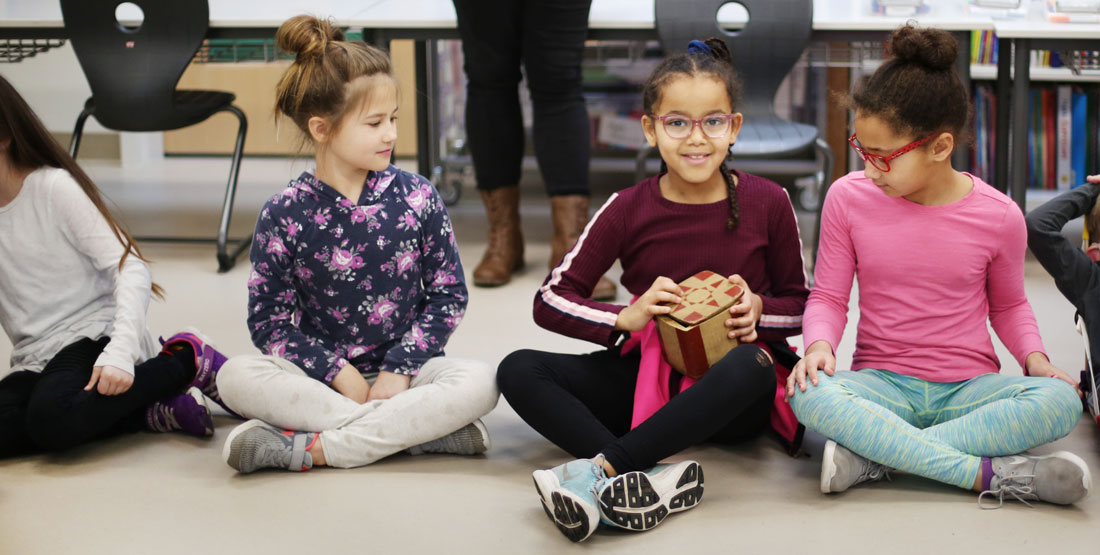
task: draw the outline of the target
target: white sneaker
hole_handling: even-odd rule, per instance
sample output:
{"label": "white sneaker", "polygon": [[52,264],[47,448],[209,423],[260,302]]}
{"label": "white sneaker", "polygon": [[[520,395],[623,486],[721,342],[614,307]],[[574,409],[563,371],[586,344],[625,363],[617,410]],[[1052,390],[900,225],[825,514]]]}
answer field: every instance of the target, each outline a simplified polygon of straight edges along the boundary
{"label": "white sneaker", "polygon": [[605,522],[621,528],[636,531],[648,530],[660,524],[669,514],[689,509],[700,503],[703,493],[703,473],[700,465],[694,461],[685,461],[677,463],[657,466],[645,472],[637,471],[625,473],[608,479],[599,492],[600,510]]}

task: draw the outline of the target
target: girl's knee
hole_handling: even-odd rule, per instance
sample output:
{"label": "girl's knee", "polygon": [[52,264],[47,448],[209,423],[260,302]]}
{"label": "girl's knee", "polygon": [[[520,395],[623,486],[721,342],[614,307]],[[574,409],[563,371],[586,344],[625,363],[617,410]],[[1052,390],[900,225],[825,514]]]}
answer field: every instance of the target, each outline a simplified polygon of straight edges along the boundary
{"label": "girl's knee", "polygon": [[1075,388],[1062,380],[1054,379],[1042,380],[1039,390],[1042,397],[1042,402],[1048,413],[1052,424],[1054,434],[1059,438],[1069,434],[1080,419],[1083,410],[1083,406]]}
{"label": "girl's knee", "polygon": [[535,378],[535,369],[539,366],[536,362],[538,351],[524,349],[513,352],[505,357],[498,366],[496,374],[496,382],[500,392],[506,396],[517,389],[525,389],[530,382]]}
{"label": "girl's knee", "polygon": [[837,380],[823,372],[817,372],[818,384],[814,385],[807,376],[806,381],[806,388],[803,392],[796,383],[794,396],[789,398],[789,403],[793,411],[800,421],[808,414],[837,394],[841,393]]}
{"label": "girl's knee", "polygon": [[32,398],[27,406],[26,429],[28,436],[35,445],[42,449],[51,451],[67,449],[82,443],[77,429],[81,423],[72,421],[70,412],[59,404],[56,399],[38,398]]}
{"label": "girl's knee", "polygon": [[762,387],[774,388],[776,384],[775,366],[773,360],[767,351],[756,345],[750,344],[744,344],[736,347],[728,353],[708,370],[708,376],[712,371],[717,376],[736,378],[740,381],[748,379]]}
{"label": "girl's knee", "polygon": [[215,379],[219,394],[223,399],[227,396],[232,397],[256,385],[253,374],[257,365],[266,364],[269,357],[258,355],[241,355],[229,358],[220,368]]}
{"label": "girl's knee", "polygon": [[471,376],[473,385],[471,392],[472,401],[479,406],[482,414],[486,414],[496,407],[500,394],[497,384],[497,374],[489,364],[479,361],[469,361],[466,372]]}

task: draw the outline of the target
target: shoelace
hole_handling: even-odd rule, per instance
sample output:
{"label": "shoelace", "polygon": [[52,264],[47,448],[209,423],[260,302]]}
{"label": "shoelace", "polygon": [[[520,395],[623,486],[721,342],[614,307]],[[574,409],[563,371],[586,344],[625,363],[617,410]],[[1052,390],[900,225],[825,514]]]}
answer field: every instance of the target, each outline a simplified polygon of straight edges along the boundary
{"label": "shoelace", "polygon": [[861,483],[867,481],[878,480],[884,478],[892,483],[892,479],[889,473],[891,469],[884,465],[876,463],[870,463],[866,471],[862,473],[855,483]]}
{"label": "shoelace", "polygon": [[257,445],[253,462],[259,467],[264,467],[275,466],[283,468],[288,466],[293,453],[293,436],[286,436],[283,434],[277,434],[271,433],[272,441],[265,441]]}
{"label": "shoelace", "polygon": [[603,465],[605,458],[601,453],[593,460],[592,471],[596,479],[589,488],[593,496],[602,507],[609,508],[611,507],[601,499],[599,495],[599,490],[603,483],[609,479],[604,470]]}
{"label": "shoelace", "polygon": [[[1003,505],[1005,495],[1009,495],[1028,506],[1033,508],[1032,504],[1028,503],[1024,496],[1034,496],[1034,488],[1018,481],[1021,478],[1029,478],[1034,479],[1035,475],[1021,475],[1006,479],[1001,481],[997,490],[987,490],[979,493],[978,504],[981,509],[1000,509]],[[987,494],[991,496],[995,496],[999,501],[997,506],[987,506],[982,503],[983,499]]]}
{"label": "shoelace", "polygon": [[153,419],[152,417],[153,426],[157,431],[164,432],[182,429],[182,427],[179,423],[174,414],[174,409],[158,402],[152,409],[153,413]]}

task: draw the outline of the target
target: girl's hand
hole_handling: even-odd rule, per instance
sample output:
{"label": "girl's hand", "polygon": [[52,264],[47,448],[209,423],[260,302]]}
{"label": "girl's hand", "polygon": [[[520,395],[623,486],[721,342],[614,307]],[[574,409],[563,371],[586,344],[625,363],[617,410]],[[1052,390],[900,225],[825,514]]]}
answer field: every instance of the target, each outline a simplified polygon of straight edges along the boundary
{"label": "girl's hand", "polygon": [[97,391],[102,395],[112,396],[121,394],[127,391],[131,386],[134,379],[133,375],[123,370],[113,366],[107,365],[102,366],[95,366],[90,380],[83,390],[90,391],[98,384]]}
{"label": "girl's hand", "polygon": [[1054,366],[1044,354],[1037,352],[1033,352],[1028,355],[1025,362],[1029,377],[1046,377],[1059,379],[1073,386],[1080,397],[1084,395],[1080,388],[1079,383],[1063,371]]}
{"label": "girl's hand", "polygon": [[1100,183],[1100,174],[1096,175],[1091,175],[1086,178],[1088,182],[1093,183]]}
{"label": "girl's hand", "polygon": [[367,402],[377,400],[388,399],[408,389],[411,380],[411,376],[404,374],[398,374],[390,372],[381,371],[372,387],[367,398]]}
{"label": "girl's hand", "polygon": [[360,404],[367,402],[371,387],[355,367],[350,364],[346,364],[338,373],[332,382],[332,387],[341,394]]}
{"label": "girl's hand", "polygon": [[818,385],[817,372],[821,371],[830,376],[835,375],[835,358],[831,348],[827,342],[818,340],[807,349],[806,354],[794,367],[787,381],[786,394],[788,399],[794,396],[796,385],[799,391],[806,391],[806,376],[814,386]]}
{"label": "girl's hand", "polygon": [[762,315],[762,301],[760,297],[752,293],[744,279],[736,274],[727,278],[732,283],[742,288],[744,293],[739,301],[728,309],[731,317],[725,321],[726,328],[730,328],[728,335],[731,339],[737,339],[745,343],[751,343],[757,339],[756,325]]}
{"label": "girl's hand", "polygon": [[656,279],[647,291],[632,304],[623,309],[618,315],[614,330],[635,332],[643,329],[654,316],[671,313],[672,306],[664,306],[663,303],[681,303],[681,288],[668,277],[661,276]]}

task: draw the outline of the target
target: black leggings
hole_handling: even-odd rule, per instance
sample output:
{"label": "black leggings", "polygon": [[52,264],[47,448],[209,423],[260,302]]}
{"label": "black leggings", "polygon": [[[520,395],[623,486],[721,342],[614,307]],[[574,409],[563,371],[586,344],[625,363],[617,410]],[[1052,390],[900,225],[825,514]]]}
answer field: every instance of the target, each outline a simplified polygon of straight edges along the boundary
{"label": "black leggings", "polygon": [[465,118],[467,137],[479,189],[488,190],[519,183],[525,139],[518,90],[523,62],[533,107],[533,136],[536,158],[549,195],[589,194],[590,125],[582,89],[581,65],[591,0],[454,0],[465,60],[464,67],[468,80]]}
{"label": "black leggings", "polygon": [[110,340],[105,337],[97,340],[81,339],[65,347],[51,359],[41,373],[26,371],[15,372],[0,381],[0,458],[42,451],[62,450],[99,438],[142,429],[145,425],[145,408],[153,402],[180,392],[195,376],[193,353],[186,348],[177,356],[162,353],[136,366],[133,384],[126,392],[113,396],[103,396],[95,390],[83,391],[90,379],[95,361]]}
{"label": "black leggings", "polygon": [[621,356],[617,349],[579,355],[523,350],[512,353],[500,363],[497,378],[501,392],[516,412],[539,433],[575,457],[589,458],[602,453],[617,472],[647,470],[664,458],[703,441],[731,444],[755,437],[766,429],[776,390],[775,366],[762,349],[754,345],[743,345],[734,349],[712,367],[700,381],[671,400],[634,430],[630,429],[636,380],[640,358],[637,354]]}

